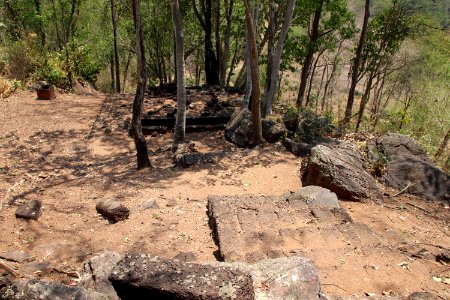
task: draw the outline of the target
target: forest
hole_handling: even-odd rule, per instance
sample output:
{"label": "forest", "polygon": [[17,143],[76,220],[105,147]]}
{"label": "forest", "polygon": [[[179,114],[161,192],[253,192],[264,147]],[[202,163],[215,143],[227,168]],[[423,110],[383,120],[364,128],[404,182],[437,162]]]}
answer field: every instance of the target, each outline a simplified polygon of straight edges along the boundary
{"label": "forest", "polygon": [[[428,152],[442,166],[449,163],[442,140],[448,141],[449,131],[449,3],[444,0],[347,1],[272,0],[260,2],[224,0],[179,1],[175,9],[179,15],[174,15],[169,2],[112,0],[108,1],[66,0],[2,1],[0,7],[0,72],[4,91],[27,87],[30,83],[43,80],[60,88],[70,90],[76,84],[89,85],[103,92],[134,92],[138,81],[138,63],[145,64],[148,86],[167,85],[177,81],[176,39],[184,44],[180,58],[184,61],[185,86],[217,86],[221,88],[246,91],[245,102],[254,95],[262,117],[291,110],[312,110],[329,118],[341,131],[398,132],[409,134],[424,144]],[[140,16],[142,29],[142,47],[136,35],[132,3]],[[180,35],[175,34],[174,24],[180,28]],[[137,59],[141,50],[142,59]]]}

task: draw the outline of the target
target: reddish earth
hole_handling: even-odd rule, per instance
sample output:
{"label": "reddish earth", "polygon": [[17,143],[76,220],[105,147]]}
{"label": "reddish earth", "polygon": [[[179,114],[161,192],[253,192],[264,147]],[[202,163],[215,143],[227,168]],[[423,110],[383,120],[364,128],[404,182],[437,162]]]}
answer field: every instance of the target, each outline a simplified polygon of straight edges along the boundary
{"label": "reddish earth", "polygon": [[[132,96],[110,97],[100,94],[82,96],[62,93],[53,101],[37,101],[34,93],[23,91],[0,101],[1,122],[0,127],[0,253],[12,250],[21,250],[37,257],[34,263],[17,264],[2,261],[15,268],[21,276],[40,276],[46,279],[73,283],[75,274],[87,257],[106,249],[121,252],[139,251],[169,257],[188,252],[194,253],[198,261],[214,260],[217,247],[212,239],[206,212],[207,195],[255,194],[276,195],[302,187],[298,175],[300,160],[280,147],[272,145],[250,150],[239,149],[224,140],[222,132],[188,134],[188,139],[195,142],[200,152],[213,151],[226,151],[225,157],[216,164],[207,164],[184,169],[174,166],[171,157],[171,134],[147,136],[153,168],[149,170],[135,171],[134,145],[124,126],[124,122],[130,115]],[[450,266],[435,261],[435,255],[450,249],[449,208],[445,205],[426,201],[410,196],[387,198],[384,204],[341,202],[355,222],[366,224],[383,242],[382,247],[375,247],[366,252],[358,247],[329,245],[316,250],[306,244],[301,252],[315,261],[325,291],[333,294],[362,296],[368,293],[396,295],[406,295],[416,291],[428,291],[441,295],[445,299],[449,297]],[[111,225],[95,212],[95,203],[104,198],[118,199],[131,210],[130,219]],[[26,221],[14,218],[17,204],[36,199],[43,202],[42,215],[38,221]],[[147,109],[163,101],[151,98],[146,104]],[[158,207],[145,209],[153,199]],[[35,262],[49,262],[39,265]]]}

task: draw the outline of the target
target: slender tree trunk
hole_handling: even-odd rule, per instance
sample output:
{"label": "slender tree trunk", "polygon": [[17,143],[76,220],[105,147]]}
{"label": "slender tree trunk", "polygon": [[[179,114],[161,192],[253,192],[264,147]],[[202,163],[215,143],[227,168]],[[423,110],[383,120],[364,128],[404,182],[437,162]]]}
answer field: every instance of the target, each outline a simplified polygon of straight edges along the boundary
{"label": "slender tree trunk", "polygon": [[115,4],[114,0],[111,0],[111,13],[112,21],[113,33],[114,47],[114,51],[116,82],[116,92],[119,93],[121,92],[120,73],[120,65],[118,49],[117,40],[117,27],[115,11]]}
{"label": "slender tree trunk", "polygon": [[215,45],[216,51],[215,50],[216,55],[217,71],[218,85],[222,86],[223,88],[222,82],[220,76],[222,73],[222,59],[223,53],[221,36],[220,32],[221,14],[220,0],[214,0],[214,7],[213,11],[215,23],[215,41],[216,47]]}
{"label": "slender tree trunk", "polygon": [[315,12],[311,31],[310,38],[307,49],[307,53],[303,63],[299,90],[297,98],[297,107],[300,108],[302,107],[305,101],[305,94],[308,81],[310,74],[311,67],[313,60],[314,54],[316,50],[316,44],[319,37],[319,28],[322,11],[323,4],[323,0],[319,0],[321,1],[318,7]]}
{"label": "slender tree trunk", "polygon": [[227,75],[227,65],[230,51],[231,35],[231,29],[233,12],[234,0],[224,0],[224,4],[226,23],[224,42],[224,49],[221,57],[220,76],[220,84],[222,88],[228,86]]}
{"label": "slender tree trunk", "polygon": [[248,0],[244,0],[245,7],[246,13],[246,21],[249,35],[248,38],[250,41],[250,57],[252,81],[252,95],[251,102],[252,114],[252,118],[254,138],[254,143],[257,145],[264,142],[262,135],[261,117],[260,108],[260,85],[259,78],[258,61],[256,40],[255,29],[253,22],[252,12],[249,5]]}
{"label": "slender tree trunk", "polygon": [[449,128],[440,145],[434,157],[434,161],[436,162],[442,155],[446,150],[448,147],[449,142],[450,138],[450,128]]}
{"label": "slender tree trunk", "polygon": [[141,122],[142,112],[142,106],[145,95],[147,80],[146,62],[144,40],[140,11],[140,0],[132,0],[132,7],[135,26],[136,34],[136,41],[138,69],[138,81],[133,105],[132,126],[132,131],[137,153],[137,168],[140,169],[152,167],[148,155],[148,151],[145,138],[142,132]]}
{"label": "slender tree trunk", "polygon": [[280,32],[276,49],[273,58],[272,69],[270,74],[270,78],[267,79],[269,83],[266,87],[263,100],[263,108],[264,116],[272,114],[272,105],[274,101],[276,92],[278,89],[278,85],[279,73],[284,45],[285,40],[287,36],[295,7],[296,0],[289,0],[284,19],[282,27]]}
{"label": "slender tree trunk", "polygon": [[324,94],[322,99],[321,110],[322,112],[329,101],[326,101],[328,96],[328,98],[331,98],[332,94],[332,89],[330,89],[330,86],[333,85],[335,80],[339,62],[339,57],[341,52],[343,41],[341,41],[338,48],[337,52],[333,59],[332,68],[329,78],[326,83],[324,89]]}
{"label": "slender tree trunk", "polygon": [[228,73],[226,81],[226,87],[229,87],[230,85],[231,77],[236,66],[238,58],[238,56],[240,48],[238,44],[238,37],[237,35],[236,40],[235,49],[234,49],[230,67]]}
{"label": "slender tree trunk", "polygon": [[175,37],[176,51],[177,96],[177,114],[175,127],[174,132],[174,144],[175,148],[181,141],[182,143],[185,139],[186,109],[186,101],[185,78],[184,44],[184,39],[183,26],[178,0],[171,0],[171,7]]}
{"label": "slender tree trunk", "polygon": [[[317,57],[314,62],[310,76],[308,92],[307,93],[305,106],[308,107],[310,104],[310,98],[313,85],[314,77],[315,75],[318,62],[321,56],[324,52],[324,49],[317,54]],[[317,101],[317,99],[315,100]],[[316,103],[317,106],[317,102]]]}
{"label": "slender tree trunk", "polygon": [[360,66],[362,58],[363,47],[365,43],[367,32],[368,21],[370,16],[370,0],[365,0],[365,11],[364,15],[363,24],[360,37],[352,66],[351,81],[344,118],[341,124],[341,131],[345,131],[349,125],[352,114],[355,92],[357,84],[359,80],[360,70]]}
{"label": "slender tree trunk", "polygon": [[131,61],[131,51],[129,51],[128,54],[127,59],[124,70],[123,79],[123,88],[124,92],[126,91],[128,80],[128,74],[129,68]]}
{"label": "slender tree trunk", "polygon": [[111,84],[111,92],[114,92],[115,90],[115,85],[114,68],[115,68],[114,65],[114,58],[112,54],[110,56],[110,68]]}
{"label": "slender tree trunk", "polygon": [[[252,109],[251,100],[253,84],[252,82],[252,78],[251,63],[252,65],[251,58],[251,49],[252,47],[250,39],[250,30],[248,26],[246,28],[246,56],[245,64],[246,64],[245,68],[246,74],[245,91],[246,91],[243,103],[243,107]],[[259,5],[255,5],[253,8],[253,24],[254,28],[255,36],[256,37],[257,26],[259,13]]]}
{"label": "slender tree trunk", "polygon": [[[40,21],[39,19],[37,31],[38,30],[41,41],[41,46],[44,47],[45,47],[46,43],[46,35],[43,26],[41,19]],[[36,12],[39,17],[42,17],[41,4],[41,0],[34,0],[36,9]]]}
{"label": "slender tree trunk", "polygon": [[371,93],[373,80],[374,78],[374,74],[370,72],[367,82],[366,88],[360,103],[360,105],[358,113],[358,117],[357,122],[355,128],[355,132],[358,132],[361,124],[364,113],[365,108],[367,104],[369,101]]}

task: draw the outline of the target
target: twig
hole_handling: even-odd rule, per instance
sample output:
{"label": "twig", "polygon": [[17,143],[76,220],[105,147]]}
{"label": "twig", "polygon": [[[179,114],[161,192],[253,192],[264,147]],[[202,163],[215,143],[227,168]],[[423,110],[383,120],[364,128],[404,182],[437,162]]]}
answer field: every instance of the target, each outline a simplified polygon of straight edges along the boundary
{"label": "twig", "polygon": [[5,263],[6,262],[0,261],[0,268],[2,268],[15,277],[18,277],[19,275],[19,273],[18,273]]}
{"label": "twig", "polygon": [[397,193],[393,195],[387,197],[392,198],[398,196],[405,192],[408,188],[412,186],[413,184],[412,185],[410,181],[407,185],[407,186]]}
{"label": "twig", "polygon": [[346,292],[348,292],[347,290],[333,283],[321,283],[321,285],[327,285],[336,287]]}
{"label": "twig", "polygon": [[431,212],[421,207],[408,202],[406,202],[406,204],[418,209],[426,213],[431,214]]}
{"label": "twig", "polygon": [[417,242],[417,244],[422,245],[424,245],[438,248],[444,250],[448,250],[444,247],[439,245],[428,243]]}

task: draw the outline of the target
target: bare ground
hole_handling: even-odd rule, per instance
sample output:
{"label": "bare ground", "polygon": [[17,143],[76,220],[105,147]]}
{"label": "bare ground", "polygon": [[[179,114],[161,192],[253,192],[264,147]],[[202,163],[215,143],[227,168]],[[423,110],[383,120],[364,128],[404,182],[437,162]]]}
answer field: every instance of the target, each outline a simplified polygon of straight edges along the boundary
{"label": "bare ground", "polygon": [[[148,136],[147,140],[154,169],[135,171],[134,146],[124,127],[124,121],[130,115],[132,96],[110,97],[101,94],[84,96],[63,94],[53,101],[36,101],[34,93],[23,91],[0,101],[0,229],[0,253],[11,250],[21,250],[36,256],[35,263],[12,264],[22,276],[38,276],[71,284],[75,282],[74,274],[88,257],[103,250],[113,250],[121,253],[136,251],[169,257],[188,252],[194,253],[198,261],[214,261],[217,247],[212,239],[206,212],[206,199],[208,195],[256,194],[277,195],[301,187],[298,173],[300,160],[280,147],[271,145],[250,150],[238,149],[224,140],[222,132],[188,134],[188,139],[194,141],[200,151],[225,151],[227,155],[216,164],[209,164],[183,169],[173,166],[170,149],[171,134]],[[435,255],[450,249],[449,220],[449,208],[445,205],[429,202],[410,196],[388,198],[384,204],[341,202],[354,220],[369,226],[387,245],[366,254],[356,247],[349,253],[331,246],[318,251],[300,250],[315,261],[325,291],[333,294],[362,296],[368,293],[396,295],[406,295],[416,291],[428,291],[449,298],[450,266],[435,261]],[[130,219],[111,225],[96,213],[95,204],[103,198],[114,198],[123,202],[131,211]],[[43,204],[42,215],[38,221],[25,221],[14,218],[17,204],[34,199],[41,200]],[[150,99],[146,104],[148,108],[152,107],[158,99]],[[157,201],[157,208],[145,208],[153,200]],[[49,262],[39,265],[36,262]]]}

